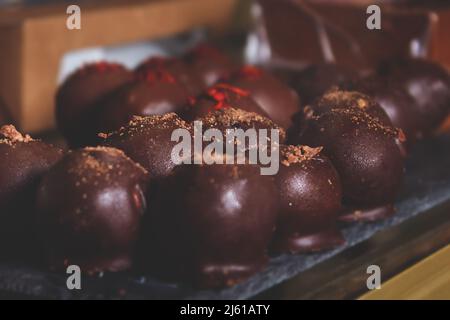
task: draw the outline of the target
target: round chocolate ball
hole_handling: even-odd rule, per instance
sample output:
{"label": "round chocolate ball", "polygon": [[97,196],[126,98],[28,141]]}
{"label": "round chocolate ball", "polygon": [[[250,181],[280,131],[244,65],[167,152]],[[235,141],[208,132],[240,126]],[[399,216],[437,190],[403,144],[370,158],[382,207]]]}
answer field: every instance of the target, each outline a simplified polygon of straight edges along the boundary
{"label": "round chocolate ball", "polygon": [[267,117],[267,114],[251,96],[249,91],[231,85],[226,83],[219,83],[208,89],[196,99],[192,99],[179,113],[182,118],[188,121],[192,121],[202,117],[213,111],[230,108],[238,108],[249,112],[253,112],[261,115]]}
{"label": "round chocolate ball", "polygon": [[149,72],[152,73],[163,74],[172,78],[178,83],[184,86],[189,95],[196,96],[202,92],[205,88],[201,78],[192,69],[187,63],[180,59],[161,57],[153,57],[146,60],[136,68],[135,72],[136,76],[145,78]]}
{"label": "round chocolate ball", "polygon": [[43,241],[50,268],[63,271],[68,265],[77,264],[83,272],[92,273],[107,271],[113,272],[128,269],[132,266],[136,240],[140,229],[141,219],[146,209],[146,201],[144,195],[148,178],[146,170],[125,156],[123,152],[117,149],[102,147],[86,147],[69,153],[45,175],[39,186],[37,196],[37,230]]}
{"label": "round chocolate ball", "polygon": [[300,103],[299,98],[296,92],[275,77],[264,71],[258,68],[250,66],[245,66],[236,72],[229,80],[230,83],[249,92],[251,96],[274,122],[286,129],[292,125],[292,117],[300,108]]}
{"label": "round chocolate ball", "polygon": [[388,81],[394,83],[404,89],[414,100],[415,104],[411,105],[411,109],[416,108],[414,111],[420,114],[420,132],[428,133],[433,130],[442,123],[450,111],[450,76],[444,68],[433,62],[419,59],[399,59],[386,62],[380,66],[378,73]]}
{"label": "round chocolate ball", "polygon": [[328,91],[303,110],[307,117],[309,116],[320,115],[337,108],[342,109],[355,108],[367,113],[371,116],[379,120],[383,124],[390,126],[393,125],[387,113],[377,102],[373,97],[363,93],[355,91],[350,91],[340,90],[336,87],[334,87]]}
{"label": "round chocolate ball", "polygon": [[21,134],[11,125],[7,125],[0,128],[0,215],[1,219],[0,230],[0,257],[15,257],[22,258],[35,251],[35,242],[33,230],[35,195],[38,183],[43,175],[60,160],[63,154],[61,150],[38,140],[34,140],[30,136]]}
{"label": "round chocolate ball", "polygon": [[125,85],[113,92],[103,99],[100,103],[99,111],[96,117],[97,132],[108,132],[116,130],[125,125],[131,120],[134,115],[141,116],[161,115],[178,111],[187,104],[189,100],[189,96],[183,85],[180,83],[168,73],[158,73],[147,69],[147,73],[140,73],[136,80]]}
{"label": "round chocolate ball", "polygon": [[305,146],[281,146],[280,151],[280,160],[281,164],[276,179],[276,183],[279,196],[279,216],[276,234],[273,244],[273,249],[277,252],[301,253],[308,252],[315,252],[333,248],[344,243],[344,238],[336,226],[337,219],[341,210],[342,190],[338,173],[328,158],[321,153],[322,148],[312,148]]}
{"label": "round chocolate ball", "polygon": [[353,80],[358,78],[358,74],[354,71],[343,66],[334,64],[319,64],[317,65],[312,65],[297,73],[291,76],[290,83],[292,87],[296,90],[304,104],[308,104],[334,86],[339,86]]}
{"label": "round chocolate ball", "polygon": [[[343,188],[344,204],[348,206],[353,206],[366,209],[378,207],[385,207],[392,204],[400,188],[404,172],[404,159],[396,140],[399,134],[397,129],[382,123],[376,118],[357,108],[333,109],[318,116],[311,117],[306,123],[306,127],[299,139],[298,143],[304,144],[314,147],[324,146],[323,152],[332,162],[340,176]],[[366,217],[358,211],[355,211],[354,220],[364,220]],[[377,219],[372,215],[369,219]]]}
{"label": "round chocolate ball", "polygon": [[103,96],[120,87],[132,79],[132,73],[119,64],[103,62],[89,64],[78,70],[68,77],[58,90],[56,97],[56,121],[59,129],[68,142],[73,147],[77,147],[90,144],[95,133],[95,124],[92,120],[93,118],[92,113],[96,111],[97,103]]}
{"label": "round chocolate ball", "polygon": [[229,57],[221,52],[216,48],[207,44],[200,44],[185,55],[184,60],[190,67],[192,71],[201,81],[204,90],[205,89],[213,85],[221,79],[230,75],[236,67]]}
{"label": "round chocolate ball", "polygon": [[171,140],[172,133],[177,129],[185,129],[191,131],[190,125],[183,121],[175,113],[170,113],[166,115],[142,117],[134,117],[128,124],[117,131],[103,136],[103,140],[101,144],[106,146],[115,147],[122,150],[132,159],[143,166],[149,173],[152,178],[156,179],[164,177],[170,174],[176,165],[171,158],[171,154],[174,147],[178,142]]}
{"label": "round chocolate ball", "polygon": [[371,96],[384,110],[395,127],[402,129],[406,136],[408,145],[411,146],[415,140],[424,135],[420,124],[421,120],[421,115],[418,111],[415,105],[415,100],[404,90],[396,83],[387,81],[383,78],[375,75],[357,81],[351,85],[352,90],[359,91]]}
{"label": "round chocolate ball", "polygon": [[310,104],[306,106],[294,116],[294,126],[291,127],[289,131],[289,140],[296,141],[306,127],[306,122],[313,117],[322,115],[334,109],[342,109],[355,108],[367,113],[380,121],[383,125],[391,126],[392,124],[387,114],[373,98],[360,92],[339,90],[337,87],[333,87],[323,95],[315,100]]}
{"label": "round chocolate ball", "polygon": [[[277,200],[275,185],[272,177],[261,175],[259,165],[227,165],[214,164],[210,165],[183,165],[176,168],[174,174],[166,179],[155,197],[157,204],[157,212],[148,223],[149,229],[144,233],[153,236],[152,240],[143,242],[155,246],[143,252],[144,258],[149,260],[154,272],[160,276],[177,280],[181,279],[192,283],[196,286],[210,288],[230,286],[242,281],[261,269],[267,260],[266,252],[275,227],[276,220]],[[153,257],[159,257],[155,262]]]}

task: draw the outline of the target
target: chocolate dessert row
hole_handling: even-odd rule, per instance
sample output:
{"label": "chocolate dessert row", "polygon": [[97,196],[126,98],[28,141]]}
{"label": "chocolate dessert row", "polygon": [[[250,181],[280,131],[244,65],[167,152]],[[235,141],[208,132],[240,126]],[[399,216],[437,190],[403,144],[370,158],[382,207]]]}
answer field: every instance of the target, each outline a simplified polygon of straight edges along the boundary
{"label": "chocolate dessert row", "polygon": [[[275,73],[253,66],[240,66],[216,49],[202,45],[180,58],[150,58],[131,72],[118,64],[100,62],[85,66],[70,76],[59,89],[56,98],[58,127],[73,149],[64,151],[20,133],[11,124],[0,128],[0,211],[3,219],[0,228],[0,256],[5,259],[22,259],[61,271],[73,263],[89,274],[134,270],[172,281],[180,281],[207,288],[230,286],[242,281],[262,268],[270,255],[308,253],[328,250],[346,242],[339,229],[343,223],[373,221],[391,216],[395,212],[394,201],[401,187],[405,160],[415,140],[429,136],[450,111],[450,78],[441,67],[423,60],[406,60],[385,63],[370,77],[360,77],[357,72],[335,65],[315,65],[302,71]],[[253,129],[276,130],[279,134],[271,152],[279,152],[279,171],[274,175],[261,175],[261,165],[249,162],[226,164],[225,155],[211,154],[215,161],[212,165],[204,159],[198,164],[178,164],[173,161],[172,152],[177,142],[172,140],[172,133],[179,128],[193,134],[196,121],[202,121],[202,130]],[[259,140],[248,149],[266,149],[268,144]]]}

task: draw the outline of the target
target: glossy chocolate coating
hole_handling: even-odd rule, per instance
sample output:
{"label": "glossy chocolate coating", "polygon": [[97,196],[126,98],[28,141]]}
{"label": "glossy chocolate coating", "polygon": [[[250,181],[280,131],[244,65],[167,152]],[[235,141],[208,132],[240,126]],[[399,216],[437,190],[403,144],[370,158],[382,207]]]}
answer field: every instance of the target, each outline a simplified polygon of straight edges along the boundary
{"label": "glossy chocolate coating", "polygon": [[249,91],[231,85],[226,83],[219,83],[208,89],[196,99],[191,100],[189,104],[183,109],[179,113],[182,118],[188,121],[192,121],[202,117],[213,111],[230,108],[238,108],[249,112],[253,112],[261,115],[267,117],[267,114],[261,107],[251,96]]}
{"label": "glossy chocolate coating", "polygon": [[213,85],[221,79],[230,75],[236,67],[230,59],[216,48],[207,44],[200,44],[185,55],[184,60],[190,67],[193,73],[195,73],[201,81],[204,89]]}
{"label": "glossy chocolate coating", "polygon": [[329,157],[340,176],[343,188],[344,204],[362,207],[373,207],[393,203],[401,185],[404,169],[404,159],[396,143],[399,131],[394,128],[383,124],[377,119],[357,108],[333,109],[321,115],[312,117],[307,121],[305,130],[297,142],[315,147],[324,146],[323,153]]}
{"label": "glossy chocolate coating", "polygon": [[139,232],[141,219],[146,209],[146,202],[144,194],[148,178],[147,171],[125,156],[119,149],[100,147],[90,147],[70,152],[44,177],[40,184],[37,195],[37,213],[38,231],[43,241],[50,267],[59,270],[65,270],[66,265],[77,264],[83,272],[92,273],[107,271],[113,272],[127,269],[132,266],[136,240]]}
{"label": "glossy chocolate coating", "polygon": [[258,68],[250,66],[245,66],[236,72],[229,80],[232,84],[249,92],[251,96],[274,122],[286,129],[292,125],[292,117],[300,108],[300,102],[297,93],[275,77],[264,71]]}
{"label": "glossy chocolate coating", "polygon": [[279,195],[279,216],[277,229],[273,247],[275,251],[292,253],[313,252],[329,249],[344,243],[344,239],[336,227],[336,222],[341,209],[342,191],[340,180],[337,172],[329,159],[321,154],[321,148],[310,148],[306,146],[281,146],[281,162],[280,169],[276,177],[276,182]]}
{"label": "glossy chocolate coating", "polygon": [[7,125],[0,128],[0,215],[1,219],[0,228],[0,256],[3,258],[12,256],[22,258],[35,251],[34,226],[34,205],[36,188],[41,178],[63,155],[61,150],[38,140],[34,140],[30,136],[21,134],[11,125]]}
{"label": "glossy chocolate coating", "polygon": [[149,172],[151,177],[155,179],[167,176],[173,169],[175,165],[171,159],[171,154],[173,147],[179,142],[175,141],[171,141],[171,136],[174,130],[180,128],[191,130],[190,126],[173,113],[169,113],[161,116],[136,117],[125,126],[115,132],[106,135],[101,143],[106,146],[115,147],[122,150],[132,159],[143,166]]}
{"label": "glossy chocolate coating", "polygon": [[421,116],[417,109],[414,99],[397,84],[392,82],[387,81],[383,78],[378,76],[371,76],[355,82],[351,84],[351,89],[362,92],[372,97],[384,110],[389,117],[393,125],[403,130],[406,135],[408,145],[412,145],[415,140],[423,135],[420,128]]}
{"label": "glossy chocolate coating", "polygon": [[428,133],[433,130],[442,123],[450,111],[450,76],[444,68],[430,61],[415,59],[417,60],[410,59],[408,60],[399,60],[389,61],[381,65],[378,71],[380,75],[386,78],[386,81],[392,82],[401,87],[414,99],[415,103],[410,106],[417,109],[413,111],[420,114],[419,119],[419,132]]}
{"label": "glossy chocolate coating", "polygon": [[308,104],[323,94],[334,86],[339,86],[353,80],[358,79],[358,74],[351,69],[335,64],[319,64],[317,65],[312,65],[297,73],[294,73],[289,81],[290,85],[296,90],[304,104]]}
{"label": "glossy chocolate coating", "polygon": [[205,88],[205,86],[197,73],[192,71],[192,69],[186,62],[181,59],[160,57],[153,57],[146,60],[136,68],[135,73],[139,77],[143,77],[145,78],[148,72],[168,75],[185,87],[189,95],[196,96],[202,92]]}
{"label": "glossy chocolate coating", "polygon": [[90,144],[95,136],[95,123],[92,122],[92,114],[96,111],[97,103],[102,97],[120,87],[132,79],[132,73],[127,70],[121,65],[104,62],[98,62],[86,66],[78,70],[70,76],[67,79],[58,90],[56,97],[56,119],[58,128],[71,146],[77,147]]}
{"label": "glossy chocolate coating", "polygon": [[178,111],[187,104],[189,100],[189,96],[184,86],[180,83],[168,73],[155,73],[154,71],[148,70],[145,74],[141,72],[136,80],[123,86],[110,94],[100,102],[99,112],[96,117],[97,128],[97,132],[110,132],[116,130],[125,125],[131,120],[133,116],[142,116],[161,115]]}
{"label": "glossy chocolate coating", "polygon": [[[145,234],[155,236],[152,240],[143,242],[156,246],[151,250],[144,245],[144,255],[158,275],[172,279],[182,279],[201,287],[216,287],[231,286],[242,281],[261,269],[267,260],[266,251],[275,228],[277,201],[275,185],[272,177],[260,175],[260,168],[256,165],[185,165],[177,167],[174,175],[170,176],[158,190],[159,194],[155,197],[159,211],[151,220]],[[152,257],[158,257],[156,261]]]}

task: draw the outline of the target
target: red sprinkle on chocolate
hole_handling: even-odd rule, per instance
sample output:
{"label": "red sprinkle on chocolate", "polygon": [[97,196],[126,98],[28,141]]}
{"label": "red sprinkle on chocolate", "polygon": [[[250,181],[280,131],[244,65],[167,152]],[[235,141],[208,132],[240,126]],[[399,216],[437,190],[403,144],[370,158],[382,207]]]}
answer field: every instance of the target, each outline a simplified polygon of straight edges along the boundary
{"label": "red sprinkle on chocolate", "polygon": [[249,96],[249,92],[234,86],[225,83],[221,83],[214,86],[207,90],[207,95],[216,101],[216,103],[213,107],[214,110],[220,110],[225,108],[229,108],[231,106],[227,103],[228,97],[230,92],[239,96]]}

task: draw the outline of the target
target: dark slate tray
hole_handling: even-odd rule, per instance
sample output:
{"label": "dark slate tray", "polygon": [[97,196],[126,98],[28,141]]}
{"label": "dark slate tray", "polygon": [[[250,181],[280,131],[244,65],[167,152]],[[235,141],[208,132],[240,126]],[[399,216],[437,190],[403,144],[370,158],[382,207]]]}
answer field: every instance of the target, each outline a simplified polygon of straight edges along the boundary
{"label": "dark slate tray", "polygon": [[65,299],[104,299],[115,298],[138,299],[245,299],[250,298],[280,283],[298,275],[302,272],[344,251],[349,250],[356,245],[369,238],[379,231],[401,223],[444,203],[450,202],[450,137],[447,136],[421,143],[415,147],[407,164],[407,172],[403,190],[396,205],[398,211],[395,216],[382,222],[367,224],[355,224],[343,229],[347,244],[339,248],[322,254],[298,255],[294,256],[284,255],[273,258],[265,270],[257,274],[247,281],[231,288],[217,291],[199,291],[182,285],[162,283],[149,277],[139,276],[128,274],[107,274],[97,278],[83,277],[82,282],[82,290],[69,291],[66,288],[64,275],[51,273],[19,265],[5,264],[0,264],[0,297],[27,297]]}

